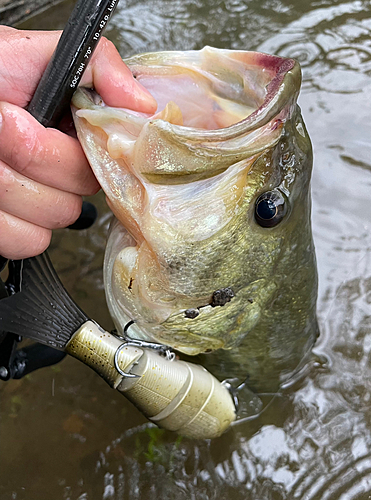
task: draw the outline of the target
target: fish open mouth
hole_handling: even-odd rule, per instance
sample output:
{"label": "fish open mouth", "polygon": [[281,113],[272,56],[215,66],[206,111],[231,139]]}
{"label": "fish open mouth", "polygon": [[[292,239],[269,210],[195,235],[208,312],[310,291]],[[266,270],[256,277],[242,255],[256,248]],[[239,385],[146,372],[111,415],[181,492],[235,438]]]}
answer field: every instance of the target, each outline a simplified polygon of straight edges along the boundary
{"label": "fish open mouth", "polygon": [[[231,51],[206,47],[200,51],[176,52],[162,52],[159,58],[156,54],[144,54],[125,60],[137,80],[147,88],[158,102],[158,110],[154,118],[161,118],[174,124],[203,130],[203,137],[205,140],[205,130],[231,129],[222,131],[225,140],[244,130],[261,127],[274,117],[288,104],[288,99],[296,100],[300,85],[300,68],[295,61],[257,52]],[[206,134],[207,139],[216,139],[219,134]],[[169,108],[169,102],[174,103],[175,107]],[[240,127],[229,127],[242,122]]]}
{"label": "fish open mouth", "polygon": [[[107,196],[110,207],[120,223],[113,226],[107,247],[105,269],[105,282],[108,305],[117,327],[121,332],[128,321],[135,320],[141,338],[162,342],[192,354],[222,347],[231,347],[258,322],[261,305],[272,292],[272,287],[258,275],[245,277],[245,282],[230,283],[228,256],[221,255],[221,249],[236,237],[248,210],[248,175],[257,158],[274,147],[281,138],[284,123],[290,116],[296,104],[301,78],[299,65],[293,60],[254,52],[230,51],[206,47],[200,51],[152,53],[135,56],[125,61],[138,81],[152,93],[158,104],[157,112],[151,116],[126,109],[109,108],[94,92],[78,90],[73,99],[74,118],[80,140],[96,176]],[[230,287],[235,295],[223,308],[210,305],[214,291]],[[184,313],[191,309],[200,311],[194,318]]]}
{"label": "fish open mouth", "polygon": [[[206,47],[200,51],[151,53],[138,55],[125,60],[134,76],[155,98],[158,104],[157,112],[150,118],[159,119],[183,127],[201,129],[203,140],[217,140],[221,135],[225,139],[230,139],[236,135],[259,128],[267,123],[292,101],[296,101],[301,81],[300,66],[293,60],[256,52],[234,51]],[[87,102],[81,100],[80,89],[74,97],[73,103],[77,108],[87,109]],[[94,92],[90,101],[97,105],[104,105],[103,101]],[[198,131],[186,130],[185,135],[196,138]],[[128,110],[131,114],[148,118],[148,115]],[[240,127],[232,127],[238,123]],[[213,132],[206,135],[205,131]]]}

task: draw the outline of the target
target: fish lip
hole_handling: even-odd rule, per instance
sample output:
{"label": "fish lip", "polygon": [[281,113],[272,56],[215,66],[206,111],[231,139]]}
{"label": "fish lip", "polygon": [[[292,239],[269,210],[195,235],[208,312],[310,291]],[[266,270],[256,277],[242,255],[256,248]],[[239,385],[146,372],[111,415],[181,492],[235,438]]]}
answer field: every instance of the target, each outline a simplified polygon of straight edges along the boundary
{"label": "fish lip", "polygon": [[[171,56],[184,53],[189,54],[202,51],[225,52],[247,55],[253,59],[255,65],[263,71],[270,71],[276,73],[266,87],[266,94],[263,102],[260,107],[243,120],[235,124],[219,129],[208,130],[171,124],[163,120],[150,120],[150,125],[165,130],[170,130],[180,138],[195,141],[210,142],[233,139],[241,135],[257,130],[267,124],[287,106],[296,101],[300,90],[301,82],[301,73],[300,64],[293,59],[252,51],[238,51],[214,48],[206,46],[199,51],[186,51],[182,52],[166,51],[160,53]],[[134,66],[141,58],[152,54],[146,53],[124,60],[135,76]]]}

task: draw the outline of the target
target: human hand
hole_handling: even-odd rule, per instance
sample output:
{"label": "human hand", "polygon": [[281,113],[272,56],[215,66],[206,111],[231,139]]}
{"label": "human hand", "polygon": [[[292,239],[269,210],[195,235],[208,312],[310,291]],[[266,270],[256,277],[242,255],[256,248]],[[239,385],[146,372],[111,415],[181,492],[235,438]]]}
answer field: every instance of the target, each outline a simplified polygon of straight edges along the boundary
{"label": "human hand", "polygon": [[[78,217],[81,211],[81,195],[92,195],[100,189],[77,139],[58,130],[42,127],[24,108],[29,102],[58,42],[60,32],[46,32],[22,31],[0,25],[0,255],[13,259],[25,258],[42,253],[50,244],[51,230],[72,224]],[[108,105],[152,113],[156,110],[156,103],[152,96],[134,79],[112,43],[102,37],[79,85],[94,87]]]}

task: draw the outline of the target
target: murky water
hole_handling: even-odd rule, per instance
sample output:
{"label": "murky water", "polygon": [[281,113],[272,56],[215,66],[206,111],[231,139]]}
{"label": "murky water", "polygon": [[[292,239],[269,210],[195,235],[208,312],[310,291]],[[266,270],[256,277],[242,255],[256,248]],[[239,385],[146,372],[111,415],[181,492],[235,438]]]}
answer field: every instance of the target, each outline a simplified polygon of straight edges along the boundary
{"label": "murky water", "polygon": [[[320,285],[318,306],[321,335],[314,352],[327,363],[311,363],[299,381],[276,396],[259,418],[236,426],[224,436],[211,442],[193,442],[154,428],[121,396],[111,389],[89,369],[73,359],[32,374],[24,379],[0,385],[1,397],[0,445],[1,449],[0,500],[73,500],[174,499],[246,499],[257,500],[300,499],[343,500],[371,498],[371,236],[371,161],[371,1],[346,1],[261,0],[250,1],[154,0],[150,2],[122,1],[106,33],[119,47],[122,56],[144,51],[200,48],[206,44],[228,48],[258,50],[297,58],[302,63],[304,80],[299,102],[314,145],[315,161],[313,180],[313,226],[319,267]],[[96,201],[100,211],[99,221],[91,230],[78,233],[63,231],[55,234],[51,255],[63,280],[81,307],[108,329],[111,325],[103,295],[101,264],[109,215],[102,196],[98,194]],[[70,1],[26,24],[33,28],[62,28],[74,3]]]}

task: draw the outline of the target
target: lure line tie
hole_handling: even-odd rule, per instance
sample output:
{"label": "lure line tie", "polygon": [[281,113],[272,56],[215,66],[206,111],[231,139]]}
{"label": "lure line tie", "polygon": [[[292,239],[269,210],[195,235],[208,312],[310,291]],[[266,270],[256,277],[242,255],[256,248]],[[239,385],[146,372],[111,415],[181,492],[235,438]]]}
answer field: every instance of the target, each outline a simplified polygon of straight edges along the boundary
{"label": "lure line tie", "polygon": [[[154,350],[165,356],[166,360],[170,362],[174,361],[176,358],[176,354],[167,346],[160,344],[147,342],[145,341],[116,336],[124,341],[118,348],[115,353],[114,360],[114,364],[115,368],[123,377],[130,378],[137,378],[140,376],[127,372],[123,371],[120,367],[118,362],[119,355],[121,351],[125,348],[129,346],[141,348],[146,348]],[[133,366],[139,363],[135,362]]]}

